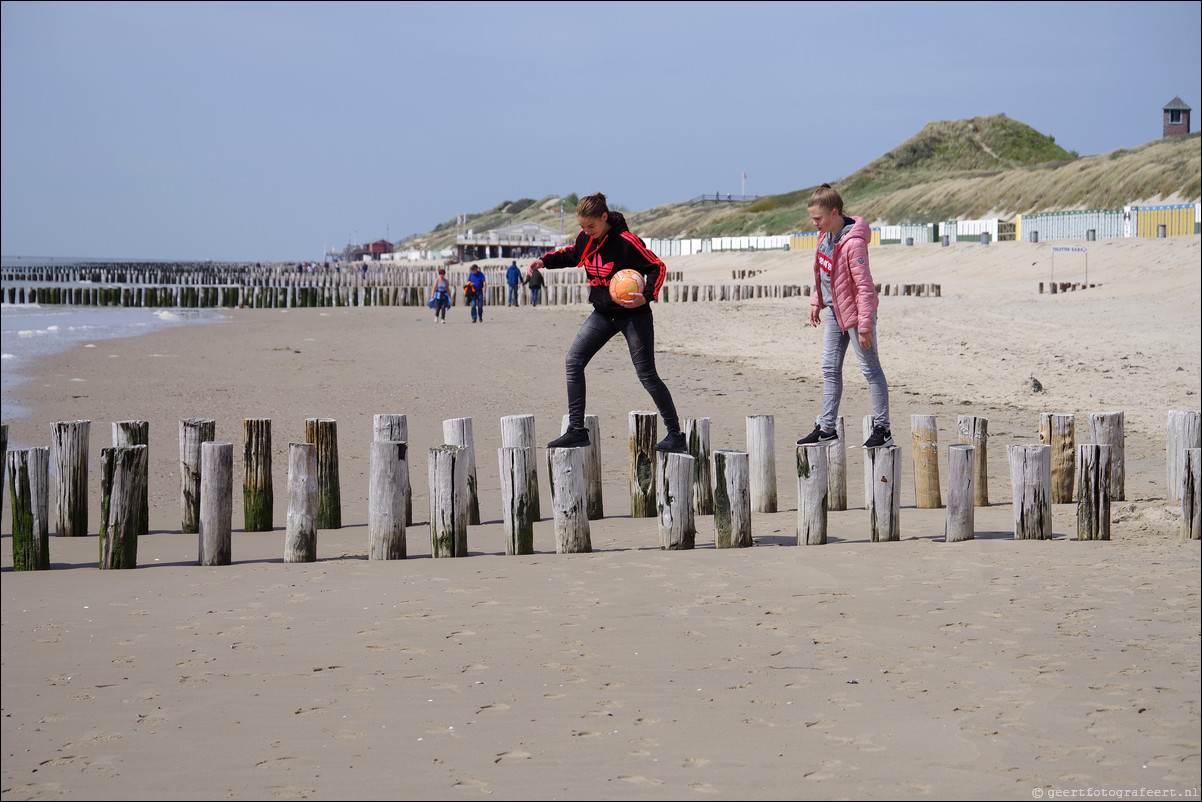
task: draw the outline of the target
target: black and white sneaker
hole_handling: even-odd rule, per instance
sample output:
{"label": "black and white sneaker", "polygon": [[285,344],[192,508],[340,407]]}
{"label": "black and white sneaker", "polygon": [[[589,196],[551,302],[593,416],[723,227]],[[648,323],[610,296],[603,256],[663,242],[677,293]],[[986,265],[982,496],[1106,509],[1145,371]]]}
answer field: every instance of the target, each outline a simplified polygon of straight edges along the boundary
{"label": "black and white sneaker", "polygon": [[889,446],[894,444],[890,429],[879,426],[875,426],[871,434],[864,444],[864,448],[875,448]]}
{"label": "black and white sneaker", "polygon": [[590,443],[589,433],[587,428],[579,428],[571,427],[563,435],[547,444],[547,448],[565,448],[588,447]]}
{"label": "black and white sneaker", "polygon": [[687,450],[687,441],[682,432],[671,432],[655,446],[655,450],[663,452],[682,453]]}
{"label": "black and white sneaker", "polygon": [[838,439],[837,432],[829,432],[822,430],[820,426],[815,426],[815,429],[808,435],[798,440],[796,445],[808,445],[833,442]]}

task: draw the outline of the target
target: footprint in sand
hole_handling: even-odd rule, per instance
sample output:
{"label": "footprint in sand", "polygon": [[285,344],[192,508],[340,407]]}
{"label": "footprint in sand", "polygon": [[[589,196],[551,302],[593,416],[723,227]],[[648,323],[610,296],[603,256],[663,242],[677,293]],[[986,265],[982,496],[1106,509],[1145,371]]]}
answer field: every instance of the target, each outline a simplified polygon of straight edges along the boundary
{"label": "footprint in sand", "polygon": [[683,761],[682,766],[684,768],[699,768],[709,763],[709,759],[699,758],[688,758]]}
{"label": "footprint in sand", "polygon": [[652,779],[638,775],[621,775],[616,778],[621,781],[638,784],[663,785],[663,780]]}
{"label": "footprint in sand", "polygon": [[489,784],[486,782],[474,779],[467,779],[456,782],[452,787],[461,790],[478,791],[482,793],[491,793],[486,790]]}
{"label": "footprint in sand", "polygon": [[716,787],[706,783],[691,783],[687,786],[695,792],[713,794],[719,793],[719,791]]}
{"label": "footprint in sand", "polygon": [[526,760],[531,759],[531,754],[527,752],[519,750],[511,751],[499,753],[494,759],[494,763],[500,763],[509,760]]}
{"label": "footprint in sand", "polygon": [[660,719],[656,718],[645,717],[643,718],[636,719],[634,723],[637,725],[650,725],[655,724],[660,722]]}

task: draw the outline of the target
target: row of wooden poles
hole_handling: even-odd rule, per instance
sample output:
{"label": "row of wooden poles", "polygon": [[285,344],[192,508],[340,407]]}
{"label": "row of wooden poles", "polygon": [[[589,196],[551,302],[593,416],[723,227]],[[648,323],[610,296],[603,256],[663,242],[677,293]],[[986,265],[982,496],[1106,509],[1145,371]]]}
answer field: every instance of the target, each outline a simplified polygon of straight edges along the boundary
{"label": "row of wooden poles", "polygon": [[[1066,292],[1089,289],[1102,286],[1100,283],[1091,283],[1087,284],[1083,283],[1065,282],[1052,282],[1047,285],[1049,294],[1067,293]],[[1043,282],[1039,282],[1039,293],[1043,294],[1045,290],[1045,286]]]}
{"label": "row of wooden poles", "polygon": [[[657,414],[650,412],[629,413],[631,517],[657,517],[661,548],[687,549],[695,546],[695,515],[713,515],[716,548],[751,547],[751,513],[778,511],[773,415],[746,417],[747,450],[710,450],[708,418],[685,419],[688,453],[655,452]],[[1073,414],[1042,413],[1039,444],[1008,446],[1015,539],[1051,539],[1051,504],[1076,502],[1078,540],[1109,540],[1110,501],[1125,499],[1123,412],[1090,414],[1091,443],[1074,445]],[[181,531],[200,534],[198,560],[201,565],[229,565],[232,545],[233,443],[215,442],[216,422],[210,418],[179,421]],[[342,527],[336,421],[310,418],[305,423],[306,443],[289,443],[285,562],[315,561],[318,530]],[[113,447],[102,449],[100,568],[136,568],[137,537],[148,532],[148,422],[113,422]],[[435,558],[467,555],[467,526],[481,524],[471,417],[443,421],[444,443],[428,450],[430,548]],[[406,527],[413,524],[406,415],[376,414],[370,455],[368,553],[370,559],[398,559],[406,557]],[[592,551],[588,521],[603,518],[599,420],[589,414],[590,447],[547,449],[557,554]],[[501,418],[502,447],[498,449],[506,554],[533,554],[533,524],[542,517],[534,449],[534,415],[514,415]],[[41,447],[7,453],[7,424],[2,434],[12,501],[14,570],[49,569],[49,448]],[[839,417],[835,442],[796,447],[797,544],[825,545],[829,511],[847,510],[845,420]],[[987,471],[988,419],[960,415],[956,425],[960,442],[947,447],[949,475],[945,541],[957,542],[974,538],[974,507],[989,505]],[[1170,411],[1165,445],[1169,498],[1182,502],[1181,538],[1202,538],[1200,412]],[[88,447],[91,421],[62,421],[52,425],[57,487],[58,536],[88,535]],[[901,446],[864,449],[865,504],[873,543],[900,540]],[[274,528],[270,419],[244,419],[244,530],[268,531]],[[941,508],[936,416],[915,414],[911,419],[916,508]],[[872,431],[873,416],[863,418],[865,436]]]}

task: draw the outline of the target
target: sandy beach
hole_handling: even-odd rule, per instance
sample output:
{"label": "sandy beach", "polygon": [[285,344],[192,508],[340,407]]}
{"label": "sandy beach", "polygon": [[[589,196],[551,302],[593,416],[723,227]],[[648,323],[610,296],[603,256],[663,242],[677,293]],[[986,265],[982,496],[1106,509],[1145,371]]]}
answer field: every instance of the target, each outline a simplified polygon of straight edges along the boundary
{"label": "sandy beach", "polygon": [[[606,518],[591,523],[592,554],[556,555],[548,503],[535,530],[535,555],[505,556],[497,457],[502,415],[535,414],[540,444],[556,436],[566,407],[562,359],[589,307],[489,308],[481,325],[460,305],[437,327],[426,308],[234,310],[220,323],[183,326],[52,355],[13,398],[33,415],[9,420],[9,448],[49,444],[52,421],[91,419],[90,538],[50,538],[52,571],[13,573],[8,488],[1,513],[3,799],[1037,799],[1058,796],[1162,795],[1196,799],[1202,770],[1199,543],[1179,540],[1179,507],[1166,499],[1165,424],[1169,410],[1198,408],[1202,382],[1202,247],[1197,237],[1090,242],[1088,254],[1051,254],[1049,242],[888,246],[870,252],[877,283],[940,283],[941,297],[882,297],[878,329],[890,393],[893,436],[903,450],[902,541],[871,543],[863,497],[863,449],[848,449],[848,510],[831,513],[828,545],[796,547],[797,489],[793,442],[811,429],[821,401],[820,332],[805,325],[807,298],[656,305],[657,365],[683,417],[710,417],[712,448],[744,449],[746,415],[775,415],[779,512],[753,515],[754,548],[715,549],[713,516],[698,516],[696,550],[661,552],[655,518],[630,518],[626,414],[652,408],[618,339],[589,365],[589,411],[600,419]],[[1037,442],[1040,412],[1075,413],[1078,442],[1087,442],[1089,412],[1126,413],[1126,500],[1113,504],[1111,542],[1078,542],[1074,504],[1054,505],[1052,541],[1015,541],[1006,445]],[[959,414],[989,418],[990,507],[977,508],[975,540],[944,543],[945,510],[915,508],[910,415],[937,416],[942,471]],[[196,535],[180,535],[178,420],[214,417],[218,440],[235,443],[233,565],[198,567]],[[137,571],[97,571],[101,448],[109,446],[112,420],[150,421],[150,533],[139,540]],[[305,418],[337,420],[343,527],[319,532],[317,563],[283,563],[288,442],[303,440]],[[467,558],[430,558],[426,452],[442,442],[443,420],[473,418],[483,524],[469,528]],[[368,447],[375,413],[407,414],[415,514],[405,561],[367,560]],[[241,532],[242,420],[273,419],[275,532]],[[810,253],[707,254],[666,260],[687,282],[730,283],[731,270],[761,271],[747,282],[812,284]],[[854,445],[871,402],[854,357],[847,360],[842,411]],[[1092,289],[1040,295],[1038,283],[1087,280]],[[543,448],[539,448],[541,494],[550,497]]]}

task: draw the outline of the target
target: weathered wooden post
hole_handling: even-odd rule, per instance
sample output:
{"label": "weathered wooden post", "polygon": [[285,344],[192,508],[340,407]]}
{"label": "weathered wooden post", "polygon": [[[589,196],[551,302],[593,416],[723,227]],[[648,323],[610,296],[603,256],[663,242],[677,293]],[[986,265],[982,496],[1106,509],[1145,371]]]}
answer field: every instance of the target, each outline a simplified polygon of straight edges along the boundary
{"label": "weathered wooden post", "polygon": [[467,446],[454,444],[444,444],[430,448],[428,459],[428,472],[430,507],[429,520],[433,558],[468,556],[467,531],[469,516],[468,461]]}
{"label": "weathered wooden post", "polygon": [[659,523],[658,528],[662,550],[681,550],[695,548],[695,525],[693,490],[695,477],[694,458],[688,454],[680,453],[657,452],[657,503]]}
{"label": "weathered wooden post", "polygon": [[506,550],[506,555],[521,555],[534,553],[533,536],[535,517],[534,507],[537,494],[537,479],[533,446],[504,446],[498,449],[499,471],[500,475]]}
{"label": "weathered wooden post", "polygon": [[872,542],[900,541],[900,505],[901,449],[899,445],[864,449],[866,461],[870,467],[872,496],[868,511]]}
{"label": "weathered wooden post", "polygon": [[836,416],[836,441],[827,444],[827,461],[828,467],[827,490],[827,511],[842,511],[847,509],[846,458],[846,443],[845,416]]}
{"label": "weathered wooden post", "polygon": [[317,474],[319,493],[317,525],[319,529],[341,529],[341,511],[340,488],[337,436],[337,422],[332,419],[311,418],[305,420],[305,439],[316,446]]}
{"label": "weathered wooden post", "polygon": [[655,453],[654,448],[657,436],[657,412],[633,411],[629,413],[629,444],[630,466],[629,482],[632,518],[645,517],[654,517],[656,513]]}
{"label": "weathered wooden post", "polygon": [[1082,444],[1077,447],[1078,478],[1077,483],[1077,524],[1078,540],[1110,540],[1110,461],[1112,457],[1111,446],[1096,444]]}
{"label": "weathered wooden post", "polygon": [[316,554],[319,501],[320,493],[317,466],[317,446],[312,443],[291,442],[288,451],[288,506],[286,518],[285,562],[304,562],[304,559],[289,559],[293,555]]}
{"label": "weathered wooden post", "polygon": [[6,460],[11,497],[13,571],[44,570],[50,569],[49,534],[49,479],[50,451],[48,447],[35,447],[27,450],[18,450],[7,454]]}
{"label": "weathered wooden post", "polygon": [[958,542],[975,538],[974,480],[975,474],[975,457],[976,447],[970,444],[961,443],[948,446],[948,494],[947,513],[945,525],[945,542]]}
{"label": "weathered wooden post", "polygon": [[192,418],[179,420],[180,472],[181,533],[199,533],[200,510],[201,464],[201,447],[203,443],[213,441],[215,437],[215,419]]}
{"label": "weathered wooden post", "polygon": [[1183,464],[1181,540],[1202,540],[1202,448],[1186,448],[1186,456]]}
{"label": "weathered wooden post", "polygon": [[1011,445],[1007,447],[1011,482],[1015,528],[1015,539],[1037,539],[1044,540],[1052,538],[1051,513],[1052,475],[1051,467],[1052,447],[1047,445]]}
{"label": "weathered wooden post", "polygon": [[972,480],[975,506],[989,507],[987,454],[988,434],[988,419],[976,416],[962,415],[958,417],[958,439],[961,444],[968,444],[974,446],[974,457],[973,461],[974,473]]}
{"label": "weathered wooden post", "polygon": [[775,460],[774,429],[774,415],[752,415],[746,417],[746,440],[749,463],[749,472],[752,512],[760,512],[773,513],[777,511],[777,482]]}
{"label": "weathered wooden post", "polygon": [[201,566],[230,565],[232,556],[232,493],[233,443],[204,442],[201,446],[201,465],[198,552],[198,561]]}
{"label": "weathered wooden post", "polygon": [[682,428],[688,442],[687,453],[694,458],[694,474],[693,489],[694,509],[695,515],[713,515],[713,493],[711,475],[710,418],[685,418],[682,422]]}
{"label": "weathered wooden post", "polygon": [[146,494],[145,490],[147,453],[148,445],[136,445],[101,449],[102,485],[101,522],[99,537],[99,569],[131,569],[137,567],[137,554],[138,536],[144,533],[142,521],[142,507]]}
{"label": "weathered wooden post", "polygon": [[586,490],[584,466],[587,448],[552,448],[547,450],[548,467],[551,478],[551,492],[555,526],[556,554],[591,552],[591,538],[585,500]]}
{"label": "weathered wooden post", "polygon": [[[531,414],[505,416],[501,417],[501,448],[536,448],[535,416]],[[541,520],[541,505],[536,463],[532,455],[527,460],[530,476],[523,491],[528,495],[522,502],[527,505],[525,516],[531,523]],[[533,553],[531,552],[515,552],[519,553]]]}
{"label": "weathered wooden post", "polygon": [[935,415],[912,415],[912,447],[916,501],[916,507],[920,509],[937,509],[942,507],[938,461],[938,440],[936,419]]}
{"label": "weathered wooden post", "polygon": [[829,482],[829,457],[832,445],[804,445],[796,447],[796,464],[798,488],[797,545],[824,545],[827,541]]}
{"label": "weathered wooden post", "polygon": [[88,468],[90,433],[90,420],[60,421],[52,424],[52,452],[57,480],[56,535],[60,537],[69,536],[86,536],[88,532]]}
{"label": "weathered wooden post", "polygon": [[[408,443],[407,418],[405,414],[375,414],[373,418],[373,441],[386,442],[401,442]],[[402,467],[403,475],[398,478],[403,484],[403,492],[405,507],[404,524],[410,527],[413,523],[412,493],[407,458]]]}
{"label": "weathered wooden post", "polygon": [[273,516],[274,496],[272,474],[272,455],[271,420],[264,418],[244,418],[244,530],[248,532],[271,531],[273,527]]}
{"label": "weathered wooden post", "polygon": [[740,548],[752,546],[751,523],[751,505],[749,475],[750,469],[748,453],[744,451],[714,450],[713,456],[714,498],[714,518],[717,548]]}
{"label": "weathered wooden post", "polygon": [[[596,415],[586,414],[584,424],[589,433],[590,444],[586,450],[584,466],[586,489],[586,507],[588,520],[599,520],[604,518],[602,469],[600,446],[599,420]],[[561,434],[567,432],[569,417],[565,414],[562,419]]]}
{"label": "weathered wooden post", "polygon": [[[0,452],[2,452],[3,465],[7,466],[7,454],[8,424],[0,424]],[[6,471],[0,471],[0,498],[3,497],[5,478]]]}
{"label": "weathered wooden post", "polygon": [[478,494],[477,472],[474,445],[472,417],[444,420],[443,425],[444,443],[465,446],[466,452],[459,458],[466,461],[467,479],[467,495],[468,525],[479,525],[481,521]]}
{"label": "weathered wooden post", "polygon": [[[125,447],[137,445],[149,446],[149,421],[121,421],[112,423],[112,438],[114,447]],[[147,451],[144,470],[140,485],[142,497],[138,503],[139,516],[138,521],[138,534],[147,534],[149,530],[149,456]]]}
{"label": "weathered wooden post", "polygon": [[1051,455],[1052,503],[1071,503],[1073,499],[1073,486],[1075,479],[1075,432],[1074,415],[1069,413],[1040,413],[1040,438],[1042,443],[1051,447]]}
{"label": "weathered wooden post", "polygon": [[1167,500],[1174,502],[1181,501],[1184,459],[1186,450],[1202,446],[1202,427],[1199,422],[1202,415],[1199,410],[1173,410],[1168,413],[1166,447]]}
{"label": "weathered wooden post", "polygon": [[[865,500],[864,504],[865,510],[871,510],[873,503],[873,488],[872,461],[866,457],[864,463],[864,488]],[[872,433],[875,425],[875,415],[866,415],[862,420],[863,434],[866,442]]]}
{"label": "weathered wooden post", "polygon": [[406,559],[406,539],[405,518],[406,512],[405,491],[408,483],[407,458],[407,443],[394,441],[374,441],[370,446],[369,515],[368,527],[369,541],[369,559],[378,560]]}
{"label": "weathered wooden post", "polygon": [[1125,452],[1124,411],[1115,411],[1102,413],[1091,413],[1088,417],[1091,441],[1097,444],[1111,446],[1109,488],[1111,501],[1125,501]]}

